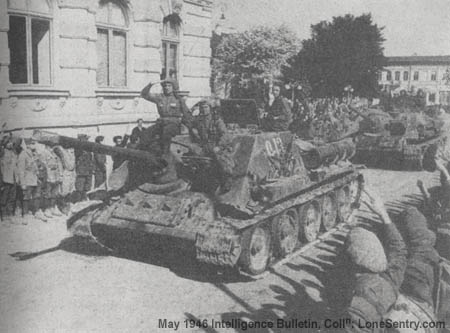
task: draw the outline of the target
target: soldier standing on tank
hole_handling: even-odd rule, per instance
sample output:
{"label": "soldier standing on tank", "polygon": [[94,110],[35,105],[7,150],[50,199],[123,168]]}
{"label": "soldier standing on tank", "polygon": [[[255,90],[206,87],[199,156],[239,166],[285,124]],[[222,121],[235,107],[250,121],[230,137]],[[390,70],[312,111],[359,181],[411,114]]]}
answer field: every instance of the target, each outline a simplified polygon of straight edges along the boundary
{"label": "soldier standing on tank", "polygon": [[[93,165],[93,157],[91,152],[76,149],[75,152],[76,169],[75,192],[75,202],[85,200],[87,199],[87,192],[91,190],[92,184],[92,178],[94,166]],[[82,141],[88,141],[89,137],[85,134],[79,134],[78,139]]]}
{"label": "soldier standing on tank", "polygon": [[281,96],[281,85],[277,84],[274,84],[272,90],[274,97],[273,103],[269,106],[268,111],[267,117],[263,119],[263,129],[267,131],[273,131],[278,132],[283,131],[287,131],[292,120],[292,113],[290,105],[287,99]]}
{"label": "soldier standing on tank", "polygon": [[[106,179],[106,155],[104,154],[99,153],[95,153],[93,154],[94,162],[94,187],[96,188],[105,183]],[[95,138],[95,142],[99,144],[102,144],[104,137],[102,136],[98,136]]]}
{"label": "soldier standing on tank", "polygon": [[158,136],[159,138],[159,144],[162,154],[168,154],[170,150],[170,146],[172,138],[181,133],[181,124],[184,124],[189,127],[190,114],[185,102],[181,97],[177,95],[178,88],[178,82],[173,79],[167,79],[161,82],[163,93],[161,94],[149,93],[154,83],[149,83],[141,92],[141,97],[156,104],[160,118],[156,122],[156,124],[148,128],[145,132],[142,144],[144,146],[149,146],[154,138]]}

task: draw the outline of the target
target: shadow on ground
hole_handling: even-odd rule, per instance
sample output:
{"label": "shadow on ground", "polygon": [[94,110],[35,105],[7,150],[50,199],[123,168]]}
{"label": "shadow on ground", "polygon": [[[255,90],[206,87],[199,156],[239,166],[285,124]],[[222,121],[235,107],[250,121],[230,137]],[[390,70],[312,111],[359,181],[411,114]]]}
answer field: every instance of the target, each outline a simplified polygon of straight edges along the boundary
{"label": "shadow on ground", "polygon": [[[287,263],[280,268],[271,272],[281,284],[270,283],[270,301],[261,304],[256,308],[247,303],[244,299],[231,290],[226,284],[215,284],[219,289],[241,306],[242,311],[221,314],[219,320],[228,321],[238,326],[232,327],[239,332],[245,332],[249,331],[246,326],[242,326],[241,322],[272,322],[275,328],[269,329],[260,328],[253,330],[259,332],[316,332],[320,329],[313,326],[315,321],[319,325],[321,332],[340,332],[335,328],[326,328],[324,324],[326,319],[331,321],[346,320],[345,310],[351,299],[354,281],[354,276],[344,253],[345,232],[337,232],[315,246],[315,251],[308,251],[292,262]],[[396,200],[386,204],[389,213],[395,223],[399,213],[411,206],[422,208],[422,199],[420,195],[406,195],[400,200]],[[362,209],[356,214],[356,224],[377,232],[380,225],[375,216],[366,210]],[[186,318],[196,318],[194,314],[186,313]],[[310,327],[300,327],[301,322]],[[209,327],[206,332],[215,332]],[[276,325],[283,322],[283,327]]]}
{"label": "shadow on ground", "polygon": [[140,237],[134,237],[130,235],[120,235],[123,237],[109,239],[103,238],[101,243],[91,238],[76,236],[69,237],[64,239],[56,246],[33,252],[16,252],[8,255],[20,261],[28,260],[60,250],[81,255],[95,257],[114,256],[120,258],[163,267],[169,269],[177,275],[184,278],[202,282],[220,283],[223,282],[248,282],[254,280],[246,276],[240,275],[236,269],[219,269],[213,266],[200,263],[195,259],[195,250],[191,244],[191,248],[169,243],[166,240],[156,239],[151,240]]}

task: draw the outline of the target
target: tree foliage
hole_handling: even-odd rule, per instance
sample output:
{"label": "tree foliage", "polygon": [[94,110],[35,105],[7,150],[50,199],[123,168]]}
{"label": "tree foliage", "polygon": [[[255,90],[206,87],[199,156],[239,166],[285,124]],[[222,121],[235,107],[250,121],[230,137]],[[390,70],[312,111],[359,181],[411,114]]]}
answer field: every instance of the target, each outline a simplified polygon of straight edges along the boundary
{"label": "tree foliage", "polygon": [[242,32],[222,36],[218,42],[215,38],[212,44],[213,52],[212,69],[213,75],[216,79],[232,85],[237,88],[246,82],[260,78],[272,78],[280,75],[282,66],[287,64],[287,60],[297,52],[299,43],[294,33],[285,26],[273,27],[258,26],[252,29]]}
{"label": "tree foliage", "polygon": [[366,14],[356,17],[349,14],[344,16],[336,17],[330,22],[323,21],[311,26],[312,38],[302,41],[302,48],[298,54],[289,60],[289,67],[284,72],[286,76],[291,76],[299,81],[305,80],[310,83],[313,94],[318,97],[333,96],[342,96],[343,90],[345,86],[351,85],[357,95],[370,97],[377,94],[378,88],[377,73],[382,70],[384,62],[383,49],[382,45],[385,39],[382,34],[382,29],[372,22],[371,14]]}

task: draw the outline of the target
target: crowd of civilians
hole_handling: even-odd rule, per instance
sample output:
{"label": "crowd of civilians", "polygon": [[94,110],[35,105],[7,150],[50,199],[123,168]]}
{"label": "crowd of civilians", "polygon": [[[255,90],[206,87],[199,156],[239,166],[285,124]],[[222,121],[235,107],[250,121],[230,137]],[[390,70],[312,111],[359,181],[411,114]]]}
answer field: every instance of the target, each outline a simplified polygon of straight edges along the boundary
{"label": "crowd of civilians", "polygon": [[[38,219],[45,222],[52,218],[69,214],[71,204],[87,199],[90,190],[106,184],[107,159],[105,154],[88,152],[83,150],[40,144],[33,136],[25,138],[16,136],[9,133],[0,135],[0,219],[5,220],[13,220],[19,218],[23,224],[27,224],[33,216]],[[117,147],[134,147],[144,129],[143,120],[139,118],[137,126],[132,131],[131,135],[116,136],[112,139]],[[120,155],[114,155],[113,160],[113,169],[119,167],[124,160]],[[89,136],[85,134],[78,134],[78,140],[83,141],[89,141]],[[96,136],[95,143],[102,144],[104,140],[103,136]]]}

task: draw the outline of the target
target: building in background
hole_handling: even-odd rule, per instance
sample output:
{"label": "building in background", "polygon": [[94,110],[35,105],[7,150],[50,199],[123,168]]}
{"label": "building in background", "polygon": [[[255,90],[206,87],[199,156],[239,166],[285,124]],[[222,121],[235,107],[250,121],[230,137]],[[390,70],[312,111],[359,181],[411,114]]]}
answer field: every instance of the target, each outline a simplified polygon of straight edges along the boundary
{"label": "building in background", "polygon": [[450,56],[406,56],[402,57],[387,57],[387,62],[385,68],[380,74],[379,79],[379,83],[384,88],[398,93],[403,90],[413,93],[420,89],[425,92],[428,105],[439,104],[446,105],[450,105],[450,85],[447,84],[443,76],[450,67]]}
{"label": "building in background", "polygon": [[188,105],[203,97],[210,95],[210,49],[212,0],[0,0],[0,118],[8,130],[43,128],[73,136],[80,132],[88,134],[92,137],[100,134],[106,137],[105,143],[111,144],[113,135],[122,134],[141,117],[148,123],[158,118],[155,105],[139,98],[140,90],[150,81],[156,82],[165,77],[174,77],[179,80],[181,89],[188,93]]}

